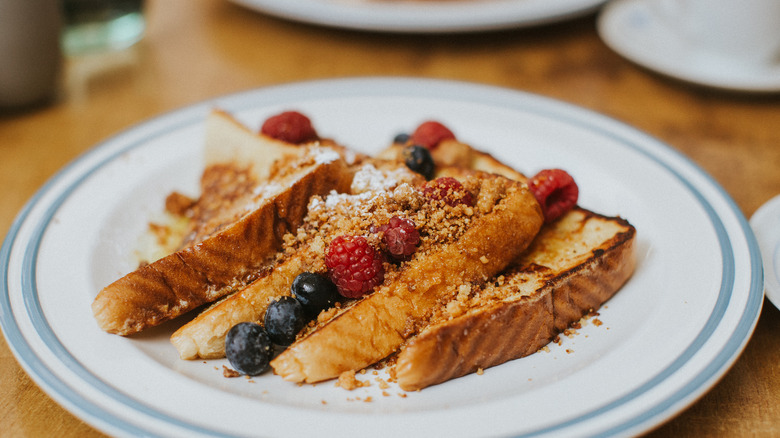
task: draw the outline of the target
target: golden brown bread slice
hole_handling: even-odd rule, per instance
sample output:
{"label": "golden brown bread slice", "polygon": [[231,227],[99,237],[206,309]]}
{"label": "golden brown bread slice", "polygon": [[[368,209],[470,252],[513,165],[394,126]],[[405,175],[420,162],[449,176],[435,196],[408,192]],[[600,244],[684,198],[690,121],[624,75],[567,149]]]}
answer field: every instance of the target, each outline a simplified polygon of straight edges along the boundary
{"label": "golden brown bread slice", "polygon": [[635,267],[634,245],[635,229],[626,220],[604,216],[576,207],[557,221],[544,226],[527,251],[501,275],[471,290],[462,288],[459,296],[440,310],[420,333],[410,339],[398,355],[395,369],[398,383],[405,390],[417,390],[533,353],[551,341],[555,336],[588,313],[597,309],[616,292],[631,276]]}
{"label": "golden brown bread slice", "polygon": [[457,285],[484,280],[493,276],[502,270],[524,250],[539,230],[543,220],[539,206],[525,184],[496,175],[481,175],[481,179],[472,177],[470,182],[479,186],[474,209],[484,210],[485,214],[475,217],[456,240],[438,245],[416,255],[404,265],[397,275],[366,297],[304,335],[271,362],[274,372],[290,382],[315,382],[334,378],[343,372],[361,369],[382,359],[395,351],[410,336],[416,332],[417,324],[426,320],[440,301],[447,298],[450,290]]}
{"label": "golden brown bread slice", "polygon": [[[211,358],[224,357],[225,336],[232,326],[241,322],[262,322],[267,307],[271,300],[289,294],[292,282],[297,275],[303,272],[324,272],[324,237],[333,238],[333,232],[314,239],[306,239],[300,247],[293,249],[288,249],[289,255],[282,259],[258,279],[236,293],[205,310],[194,319],[177,330],[170,338],[182,359]],[[345,194],[332,194],[332,198],[320,199],[324,203],[332,203],[335,198],[343,203],[355,198],[368,205],[375,200],[365,195],[375,192],[389,192],[404,183],[415,185],[421,182],[420,177],[404,167],[400,167],[379,161],[367,163],[354,167],[353,180],[348,192],[349,196]],[[328,214],[330,223],[339,220],[338,212],[334,209]],[[352,208],[346,215],[352,215]]]}
{"label": "golden brown bread slice", "polygon": [[301,158],[295,170],[260,186],[260,190],[241,196],[228,213],[221,212],[210,218],[208,231],[201,230],[197,239],[187,246],[150,264],[141,267],[102,289],[92,304],[93,313],[100,327],[105,331],[122,335],[129,335],[171,319],[206,303],[212,302],[246,285],[267,267],[281,247],[283,236],[300,225],[306,213],[308,201],[312,196],[325,194],[333,190],[342,190],[345,183],[351,179],[351,173],[344,161],[333,151],[314,148]]}
{"label": "golden brown bread slice", "polygon": [[299,145],[281,141],[251,130],[223,110],[215,109],[209,115],[206,121],[204,153],[205,168],[201,178],[200,196],[185,214],[190,220],[182,242],[181,247],[195,243],[212,234],[226,224],[233,222],[256,206],[259,195],[286,189],[282,186],[288,179],[287,174],[297,172],[297,168],[309,162],[314,152],[323,156],[336,152],[349,164],[356,160],[355,154],[347,154],[343,147],[328,139],[322,139]]}
{"label": "golden brown bread slice", "polygon": [[311,259],[312,251],[301,250],[290,258],[278,264],[268,273],[242,289],[202,312],[191,321],[178,329],[171,337],[171,342],[179,353],[181,359],[212,359],[225,357],[225,335],[237,323],[262,321],[271,300],[290,294],[290,288],[296,276],[303,272],[312,270],[316,262]]}
{"label": "golden brown bread slice", "polygon": [[253,179],[260,180],[267,179],[271,174],[275,162],[293,156],[298,156],[302,154],[305,148],[269,137],[258,132],[254,132],[237,120],[230,114],[220,109],[213,109],[207,117],[205,125],[204,161],[206,167],[216,164],[225,163],[252,163],[251,171]]}

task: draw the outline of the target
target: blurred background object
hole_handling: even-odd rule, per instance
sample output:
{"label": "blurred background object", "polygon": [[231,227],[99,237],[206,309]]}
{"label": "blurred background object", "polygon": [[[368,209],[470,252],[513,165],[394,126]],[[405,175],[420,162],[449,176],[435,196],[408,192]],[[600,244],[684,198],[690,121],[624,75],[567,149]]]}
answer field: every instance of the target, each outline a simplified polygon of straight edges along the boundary
{"label": "blurred background object", "polygon": [[59,0],[2,0],[0,6],[0,108],[6,109],[27,107],[48,101],[55,95],[61,70],[62,61],[60,41],[61,18]]}
{"label": "blurred background object", "polygon": [[145,21],[143,13],[143,0],[63,0],[63,6],[65,25],[62,44],[66,54],[79,54],[96,52],[108,50],[118,50],[126,48],[136,43],[142,38],[145,28]]}

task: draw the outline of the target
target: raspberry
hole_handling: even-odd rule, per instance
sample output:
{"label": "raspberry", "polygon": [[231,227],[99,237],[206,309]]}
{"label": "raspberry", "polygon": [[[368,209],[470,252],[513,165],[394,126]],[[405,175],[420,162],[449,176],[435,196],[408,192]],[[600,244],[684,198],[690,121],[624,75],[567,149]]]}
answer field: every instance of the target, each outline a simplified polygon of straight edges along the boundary
{"label": "raspberry", "polygon": [[378,230],[383,232],[383,241],[385,244],[388,252],[394,258],[398,260],[406,260],[415,252],[420,241],[420,236],[413,221],[395,216],[393,216],[387,224],[381,226]]}
{"label": "raspberry", "polygon": [[419,125],[410,138],[411,143],[431,149],[436,148],[441,141],[447,139],[455,139],[455,135],[444,125],[436,121],[426,121]]}
{"label": "raspberry", "polygon": [[329,245],[326,253],[325,262],[329,271],[329,275],[341,295],[348,298],[359,298],[383,282],[384,278],[383,256],[375,250],[363,236],[337,236]]}
{"label": "raspberry", "polygon": [[261,133],[276,139],[290,143],[299,144],[318,139],[318,136],[309,119],[304,115],[295,111],[288,111],[268,118],[261,127]]}
{"label": "raspberry", "polygon": [[574,207],[577,203],[579,191],[577,185],[572,176],[565,171],[560,169],[546,169],[541,171],[530,180],[528,184],[531,191],[541,206],[545,218],[545,222],[550,222],[556,219]]}
{"label": "raspberry", "polygon": [[437,201],[441,200],[448,205],[453,207],[462,204],[462,205],[473,206],[473,199],[470,193],[466,191],[459,181],[452,177],[440,177],[425,184],[422,189],[423,194],[428,198]]}

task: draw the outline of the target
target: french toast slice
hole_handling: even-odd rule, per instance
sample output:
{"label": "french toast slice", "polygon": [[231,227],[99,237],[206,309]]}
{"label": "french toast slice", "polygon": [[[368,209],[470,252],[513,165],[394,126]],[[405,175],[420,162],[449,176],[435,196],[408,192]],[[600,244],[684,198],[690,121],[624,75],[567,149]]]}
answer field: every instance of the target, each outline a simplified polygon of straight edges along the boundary
{"label": "french toast slice", "polygon": [[262,321],[270,301],[290,294],[290,289],[295,277],[304,272],[314,270],[317,262],[311,259],[311,251],[302,250],[294,256],[275,265],[269,272],[235,293],[220,301],[199,314],[172,334],[170,340],[179,353],[180,358],[185,360],[202,359],[215,359],[225,357],[225,336],[232,327],[238,323]]}
{"label": "french toast slice", "polygon": [[[285,255],[258,279],[236,293],[205,310],[192,320],[177,330],[170,338],[182,359],[208,359],[224,357],[225,336],[232,326],[241,322],[253,322],[262,321],[266,310],[271,300],[290,294],[290,286],[297,275],[304,272],[324,272],[324,242],[334,237],[333,233],[340,229],[331,225],[333,231],[311,239],[305,239],[298,245],[287,249]],[[313,197],[313,202],[326,203],[362,202],[366,208],[371,208],[372,198],[382,192],[391,191],[403,184],[419,185],[423,180],[417,175],[405,168],[374,160],[353,167],[353,179],[349,189],[343,193],[332,193],[330,198]],[[340,220],[335,208],[327,222],[334,222]],[[353,215],[354,206],[346,215]]]}
{"label": "french toast slice", "polygon": [[527,251],[500,275],[478,286],[462,288],[457,298],[442,306],[421,331],[407,342],[398,355],[395,367],[397,381],[402,389],[411,391],[420,389],[534,353],[552,340],[561,332],[588,313],[596,310],[617,292],[633,273],[635,265],[634,246],[635,228],[623,219],[603,216],[577,207],[555,221],[544,226]]}
{"label": "french toast slice", "polygon": [[[344,189],[351,179],[351,171],[338,152],[316,144],[311,146],[289,146],[295,153],[284,153],[286,166],[275,171],[268,168],[276,166],[279,160],[268,161],[265,154],[255,154],[257,161],[220,162],[212,156],[212,164],[204,172],[202,185],[204,192],[192,208],[193,220],[182,246],[174,252],[139,268],[103,288],[92,303],[93,314],[100,328],[108,332],[126,336],[171,319],[207,303],[212,302],[243,287],[265,270],[281,248],[284,235],[302,224],[310,197]],[[223,115],[211,118],[208,143],[214,145],[222,137],[232,137],[232,150],[268,150],[268,140],[247,131]]]}
{"label": "french toast slice", "polygon": [[289,174],[305,163],[314,152],[324,157],[332,151],[340,155],[349,165],[363,157],[350,152],[330,139],[318,139],[299,144],[288,143],[251,130],[225,111],[214,108],[206,119],[204,154],[205,167],[200,182],[200,196],[185,213],[189,221],[180,248],[198,242],[252,209],[257,203],[258,195],[279,190]]}
{"label": "french toast slice", "polygon": [[252,164],[251,168],[252,178],[259,181],[268,179],[276,162],[291,157],[299,156],[306,150],[299,145],[288,143],[251,130],[226,111],[216,108],[207,115],[205,126],[205,134],[203,158],[206,167],[216,164],[225,163],[237,163]]}
{"label": "french toast slice", "polygon": [[[452,289],[461,284],[485,280],[500,272],[528,246],[541,227],[543,219],[539,205],[525,183],[514,181],[495,174],[482,174],[465,178],[463,185],[474,187],[475,197],[473,211],[480,212],[468,220],[456,239],[419,250],[411,260],[404,262],[397,274],[390,276],[374,292],[344,309],[304,334],[271,362],[274,372],[289,381],[312,383],[338,377],[342,372],[358,370],[377,362],[394,352],[417,330],[417,325],[428,319],[435,308],[443,300],[447,300]],[[446,226],[429,220],[428,227]]]}

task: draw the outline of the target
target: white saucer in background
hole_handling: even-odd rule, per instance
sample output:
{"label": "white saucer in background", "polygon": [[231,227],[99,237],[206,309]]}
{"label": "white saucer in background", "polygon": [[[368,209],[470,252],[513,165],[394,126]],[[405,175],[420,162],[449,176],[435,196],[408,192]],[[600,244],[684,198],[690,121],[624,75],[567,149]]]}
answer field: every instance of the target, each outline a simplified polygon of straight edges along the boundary
{"label": "white saucer in background", "polygon": [[780,308],[780,195],[777,195],[759,208],[750,219],[750,223],[759,245],[762,255],[764,270],[764,279],[765,293],[767,297],[776,307]]}
{"label": "white saucer in background", "polygon": [[719,89],[757,93],[780,92],[780,64],[763,66],[751,66],[741,62],[731,62],[725,58],[705,53],[692,43],[684,39],[655,14],[651,7],[652,0],[614,0],[603,8],[598,18],[598,30],[602,39],[611,49],[631,61],[662,74],[684,81]]}

